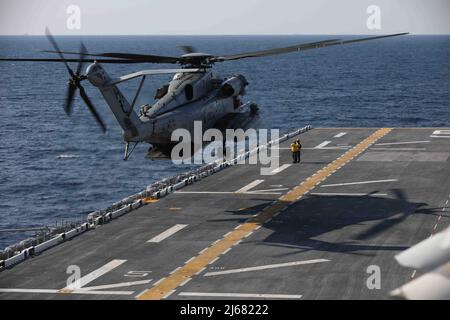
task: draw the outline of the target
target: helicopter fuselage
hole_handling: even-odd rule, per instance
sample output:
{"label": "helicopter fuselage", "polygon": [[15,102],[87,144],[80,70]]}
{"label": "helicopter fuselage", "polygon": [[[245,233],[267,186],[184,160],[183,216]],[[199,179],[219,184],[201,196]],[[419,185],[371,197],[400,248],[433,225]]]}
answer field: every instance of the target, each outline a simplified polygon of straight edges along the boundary
{"label": "helicopter fuselage", "polygon": [[240,98],[246,85],[245,79],[240,82],[242,83],[237,85],[237,90],[226,94],[223,86],[231,79],[238,79],[235,77],[228,79],[220,79],[218,74],[213,70],[209,69],[198,73],[180,73],[176,74],[168,86],[167,93],[151,106],[146,105],[141,108],[141,114],[140,119],[143,125],[148,123],[152,123],[153,132],[144,138],[151,144],[163,144],[170,140],[172,132],[179,127],[187,130],[192,133],[194,129],[194,121],[201,121],[204,129],[213,128],[221,118],[236,111],[240,104]]}
{"label": "helicopter fuselage", "polygon": [[201,121],[203,130],[216,127],[219,121],[226,116],[236,112],[242,104],[240,99],[245,93],[245,88],[248,84],[244,76],[237,75],[223,80],[216,71],[210,68],[202,68],[195,72],[179,70],[168,84],[157,90],[155,103],[141,106],[139,116],[117,87],[115,83],[98,63],[94,63],[87,68],[87,77],[93,85],[98,87],[124,131],[123,137],[126,142],[145,142],[166,148],[175,143],[171,140],[172,132],[179,128],[187,130],[194,135],[194,121]]}

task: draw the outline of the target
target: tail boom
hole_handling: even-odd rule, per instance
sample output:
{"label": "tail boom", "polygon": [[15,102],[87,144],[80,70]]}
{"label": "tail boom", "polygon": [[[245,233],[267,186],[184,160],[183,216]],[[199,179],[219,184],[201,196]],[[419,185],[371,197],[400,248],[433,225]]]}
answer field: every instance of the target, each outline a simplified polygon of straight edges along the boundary
{"label": "tail boom", "polygon": [[95,62],[89,66],[87,70],[87,77],[90,82],[99,89],[114,115],[116,119],[124,131],[124,137],[126,141],[131,141],[140,135],[139,128],[141,122],[137,114],[135,113],[130,104],[116,85],[106,85],[112,79],[101,66],[101,65]]}

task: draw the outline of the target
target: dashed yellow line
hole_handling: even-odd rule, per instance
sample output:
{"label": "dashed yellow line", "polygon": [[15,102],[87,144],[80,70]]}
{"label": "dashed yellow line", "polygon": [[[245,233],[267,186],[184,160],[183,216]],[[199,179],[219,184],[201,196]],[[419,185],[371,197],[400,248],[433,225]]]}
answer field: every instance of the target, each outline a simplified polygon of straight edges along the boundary
{"label": "dashed yellow line", "polygon": [[360,154],[374,143],[392,130],[388,128],[383,128],[378,130],[338,158],[317,172],[286,194],[282,196],[270,206],[265,208],[256,216],[246,221],[204,250],[199,255],[194,258],[189,260],[184,266],[176,270],[171,274],[137,297],[140,300],[157,300],[162,299],[170,295],[179,286],[187,281],[195,275],[199,273],[218,258],[223,253],[257,229],[264,223],[276,215],[290,204],[296,201],[306,194],[312,189],[355,157]]}

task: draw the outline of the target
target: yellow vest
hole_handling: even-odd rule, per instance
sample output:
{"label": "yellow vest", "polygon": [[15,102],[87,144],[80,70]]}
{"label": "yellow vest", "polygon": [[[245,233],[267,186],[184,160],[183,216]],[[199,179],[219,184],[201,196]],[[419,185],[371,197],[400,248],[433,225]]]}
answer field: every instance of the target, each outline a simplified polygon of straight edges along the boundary
{"label": "yellow vest", "polygon": [[291,152],[295,152],[299,151],[299,146],[298,144],[294,142],[295,143],[292,143],[290,147],[291,147]]}

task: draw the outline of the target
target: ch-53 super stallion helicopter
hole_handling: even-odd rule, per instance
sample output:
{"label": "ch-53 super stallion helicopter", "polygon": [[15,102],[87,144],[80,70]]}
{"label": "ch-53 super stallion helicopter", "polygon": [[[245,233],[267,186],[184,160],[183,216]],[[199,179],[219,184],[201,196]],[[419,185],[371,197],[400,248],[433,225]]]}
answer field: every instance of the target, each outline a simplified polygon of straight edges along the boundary
{"label": "ch-53 super stallion helicopter", "polygon": [[[70,115],[76,90],[78,89],[81,97],[103,131],[106,131],[106,127],[80,83],[87,79],[100,91],[123,130],[123,138],[126,143],[124,160],[130,156],[129,144],[143,142],[151,144],[159,153],[168,156],[176,142],[171,141],[171,133],[178,128],[185,128],[193,135],[195,121],[201,121],[203,131],[212,128],[224,129],[243,125],[242,114],[249,119],[256,116],[258,108],[254,103],[243,103],[241,99],[248,83],[244,75],[235,75],[224,79],[212,68],[215,63],[267,56],[384,38],[404,35],[408,33],[391,34],[348,40],[333,39],[295,45],[281,48],[219,56],[197,52],[193,47],[187,46],[182,47],[186,53],[179,57],[125,53],[88,53],[82,42],[79,52],[71,52],[61,51],[51,33],[46,28],[46,35],[55,50],[43,52],[58,54],[60,58],[0,58],[4,61],[63,62],[70,76],[65,107],[65,112]],[[137,99],[147,76],[162,74],[174,74],[173,79],[167,84],[158,89],[155,96],[156,103],[141,106],[139,116],[134,110]],[[113,79],[105,70],[102,65],[107,63],[133,64],[141,63],[179,64],[182,68],[174,69],[161,69],[143,70]],[[137,78],[142,78],[131,103],[126,99],[117,86],[117,84]],[[70,67],[68,62],[78,62],[75,73]],[[74,59],[66,59],[62,54],[79,55]],[[85,74],[81,74],[85,62],[91,63],[87,68]]]}

